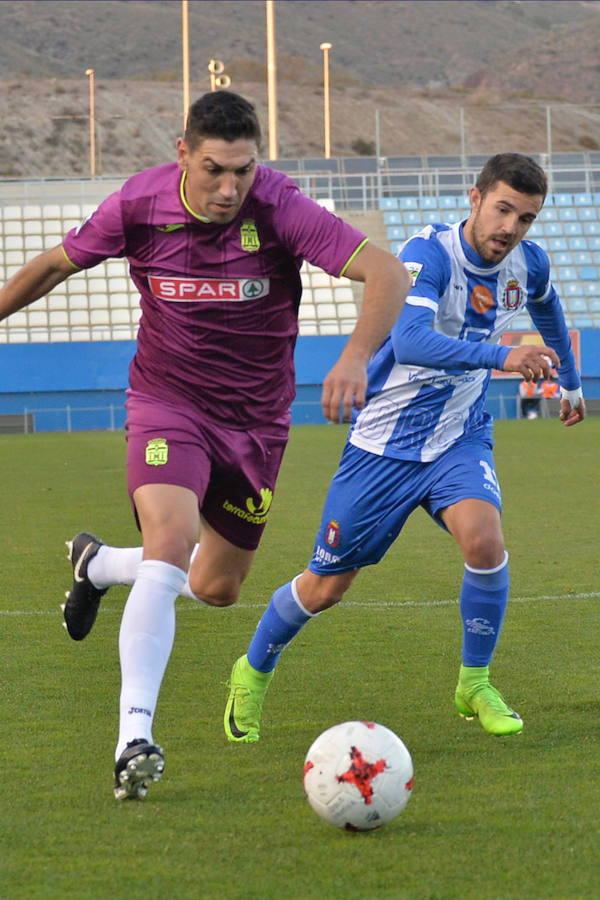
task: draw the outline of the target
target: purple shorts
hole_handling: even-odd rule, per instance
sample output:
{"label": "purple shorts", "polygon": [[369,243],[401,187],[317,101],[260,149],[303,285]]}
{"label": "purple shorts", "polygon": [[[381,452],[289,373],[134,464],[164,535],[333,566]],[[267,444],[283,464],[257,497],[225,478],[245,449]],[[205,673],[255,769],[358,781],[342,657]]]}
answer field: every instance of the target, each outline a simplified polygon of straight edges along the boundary
{"label": "purple shorts", "polygon": [[253,550],[258,547],[267,519],[279,469],[289,434],[289,415],[270,424],[244,430],[229,429],[211,420],[197,409],[169,403],[129,389],[127,393],[127,476],[129,493],[134,510],[133,493],[138,487],[153,483],[170,484],[185,487],[196,493],[201,514],[211,527],[229,542],[242,549]]}

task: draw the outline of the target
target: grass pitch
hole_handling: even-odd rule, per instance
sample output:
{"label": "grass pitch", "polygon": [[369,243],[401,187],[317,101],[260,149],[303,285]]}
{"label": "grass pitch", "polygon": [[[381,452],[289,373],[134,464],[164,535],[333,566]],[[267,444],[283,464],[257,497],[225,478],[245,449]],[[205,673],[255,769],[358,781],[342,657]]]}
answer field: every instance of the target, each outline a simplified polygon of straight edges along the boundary
{"label": "grass pitch", "polygon": [[[112,544],[138,543],[125,488],[123,434],[115,433],[2,436],[3,492],[0,645],[3,666],[0,897],[4,900],[27,898],[203,898],[225,900],[352,900],[522,900],[597,898],[600,890],[598,749],[600,701],[598,535],[600,531],[599,471],[600,417],[566,430],[555,420],[499,422],[496,427],[496,460],[505,506],[503,524],[511,561],[511,600],[493,668],[494,681],[526,721],[523,735],[497,740],[455,714],[452,699],[459,662],[461,631],[457,600],[463,565],[454,542],[418,511],[382,563],[361,573],[344,602],[309,624],[285,652],[265,703],[261,742],[255,745],[230,746],[221,730],[227,679],[233,660],[243,653],[273,589],[303,569],[309,557],[325,491],[345,440],[345,427],[305,426],[294,428],[264,540],[238,606],[226,610],[206,609],[183,599],[178,602],[178,631],[155,722],[155,737],[166,747],[166,774],[144,801],[117,803],[112,796],[113,747],[116,740],[119,682],[117,636],[126,588],[110,589],[92,633],[81,645],[68,640],[58,607],[71,580],[64,541],[81,529],[90,529]],[[415,789],[405,812],[380,831],[355,835],[336,830],[316,817],[302,794],[302,768],[307,747],[324,728],[349,718],[370,718],[393,728],[410,748],[415,766]]]}

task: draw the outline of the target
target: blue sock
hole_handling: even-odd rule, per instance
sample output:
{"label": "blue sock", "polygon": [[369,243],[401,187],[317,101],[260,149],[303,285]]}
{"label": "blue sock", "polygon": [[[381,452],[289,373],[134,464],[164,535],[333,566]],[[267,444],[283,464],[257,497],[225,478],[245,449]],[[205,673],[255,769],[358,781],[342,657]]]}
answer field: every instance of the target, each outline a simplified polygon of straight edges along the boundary
{"label": "blue sock", "polygon": [[295,579],[275,591],[266,610],[260,620],[247,652],[247,657],[251,666],[259,671],[268,672],[273,670],[282,651],[290,642],[312,616],[302,605],[296,590]]}
{"label": "blue sock", "polygon": [[462,661],[465,666],[474,667],[483,667],[490,664],[500,633],[508,600],[509,584],[508,553],[505,553],[504,561],[500,566],[489,570],[473,569],[465,564],[465,569],[460,600],[460,609],[463,622],[463,636]]}

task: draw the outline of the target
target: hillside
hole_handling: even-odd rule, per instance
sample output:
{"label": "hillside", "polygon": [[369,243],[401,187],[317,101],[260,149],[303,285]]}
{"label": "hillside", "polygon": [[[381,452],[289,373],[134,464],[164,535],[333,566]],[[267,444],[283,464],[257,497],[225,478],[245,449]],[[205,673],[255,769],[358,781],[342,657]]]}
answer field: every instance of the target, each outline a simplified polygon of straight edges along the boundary
{"label": "hillside", "polygon": [[[520,2],[402,0],[281,0],[275,3],[278,156],[323,156],[323,61],[319,43],[331,40],[331,137],[334,156],[375,152],[377,141],[382,155],[455,154],[461,151],[460,116],[463,109],[466,152],[479,154],[512,148],[534,153],[546,149],[546,105],[552,109],[552,150],[558,151],[600,148],[600,109],[597,92],[600,36],[600,3],[554,0]],[[142,2],[135,0],[75,0],[12,2],[0,0],[0,108],[4,125],[0,141],[0,177],[75,176],[89,173],[89,82],[84,70],[95,69],[97,173],[118,174],[170,160],[183,120],[181,80],[181,3],[177,0]],[[191,98],[209,88],[207,64],[211,56],[224,60],[234,88],[255,101],[266,129],[267,119],[265,6],[263,0],[205,2],[191,0],[189,8]]]}

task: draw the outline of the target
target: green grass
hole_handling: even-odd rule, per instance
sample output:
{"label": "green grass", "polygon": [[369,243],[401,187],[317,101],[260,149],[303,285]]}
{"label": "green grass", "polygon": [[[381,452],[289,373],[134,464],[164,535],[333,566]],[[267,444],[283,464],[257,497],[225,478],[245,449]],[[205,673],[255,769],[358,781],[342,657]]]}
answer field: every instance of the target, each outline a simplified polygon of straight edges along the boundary
{"label": "green grass", "polygon": [[[565,430],[556,420],[497,423],[496,461],[505,504],[503,524],[511,561],[512,598],[494,666],[494,681],[525,719],[523,735],[497,740],[455,715],[452,702],[461,638],[457,599],[463,562],[452,540],[418,511],[382,563],[361,573],[344,602],[308,625],[283,656],[265,705],[262,739],[257,745],[229,746],[222,731],[225,683],[233,660],[243,652],[273,589],[302,569],[308,560],[326,488],[345,438],[345,427],[303,426],[293,430],[266,534],[238,605],[226,610],[207,609],[182,599],[178,604],[178,632],[155,721],[155,736],[166,747],[167,772],[142,803],[116,803],[111,792],[119,690],[117,635],[126,588],[110,589],[92,634],[80,645],[68,640],[58,608],[71,579],[63,541],[81,529],[93,529],[111,544],[138,543],[125,487],[123,434],[100,433],[3,436],[0,441],[3,474],[2,561],[0,634],[3,680],[1,705],[3,786],[0,803],[0,899],[31,898],[174,898],[362,900],[490,900],[599,897],[599,778],[598,774],[600,667],[598,651],[600,580],[598,571],[600,418],[574,428]],[[302,766],[309,743],[326,727],[349,718],[371,718],[392,727],[410,748],[415,766],[415,790],[405,811],[381,831],[351,835],[324,824],[309,808],[302,791]]]}

